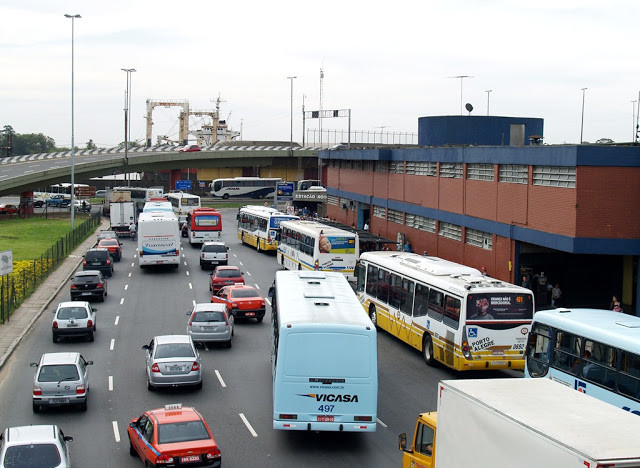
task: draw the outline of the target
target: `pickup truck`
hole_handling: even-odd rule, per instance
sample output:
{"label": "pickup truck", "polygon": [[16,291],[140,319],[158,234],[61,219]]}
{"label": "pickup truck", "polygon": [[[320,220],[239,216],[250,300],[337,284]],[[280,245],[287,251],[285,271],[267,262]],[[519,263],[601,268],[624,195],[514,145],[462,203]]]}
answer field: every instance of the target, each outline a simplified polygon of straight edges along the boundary
{"label": "pickup truck", "polygon": [[70,198],[65,197],[65,195],[61,194],[57,194],[59,195],[54,195],[50,198],[46,199],[46,205],[48,206],[61,207],[65,207],[63,208],[69,207],[69,206],[71,202]]}

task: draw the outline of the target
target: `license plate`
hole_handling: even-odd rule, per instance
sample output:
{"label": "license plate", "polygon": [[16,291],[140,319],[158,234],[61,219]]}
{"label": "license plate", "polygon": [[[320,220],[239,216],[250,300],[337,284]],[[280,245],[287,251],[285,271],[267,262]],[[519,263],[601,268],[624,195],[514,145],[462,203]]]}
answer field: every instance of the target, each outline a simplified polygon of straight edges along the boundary
{"label": "license plate", "polygon": [[334,422],[334,416],[320,415],[318,416],[317,417],[317,421],[320,422]]}
{"label": "license plate", "polygon": [[200,460],[200,456],[196,455],[188,455],[190,456],[186,456],[180,457],[180,462],[183,463],[199,462]]}
{"label": "license plate", "polygon": [[79,325],[75,323],[68,323],[67,325],[67,329],[68,328],[78,327]]}
{"label": "license plate", "polygon": [[255,312],[248,312],[244,315],[249,316],[255,316]]}
{"label": "license plate", "polygon": [[228,284],[232,284],[235,282],[231,281],[229,281],[229,280],[224,283]]}
{"label": "license plate", "polygon": [[101,262],[94,262],[93,265],[101,265]]}
{"label": "license plate", "polygon": [[171,371],[182,371],[182,366],[168,366],[168,369]]}
{"label": "license plate", "polygon": [[506,361],[490,361],[491,366],[492,365],[499,366],[506,365]]}
{"label": "license plate", "polygon": [[69,403],[69,399],[67,398],[55,398],[50,400],[50,402],[53,404],[64,404]]}
{"label": "license plate", "polygon": [[83,292],[82,294],[83,296],[87,296],[91,295],[91,292]]}

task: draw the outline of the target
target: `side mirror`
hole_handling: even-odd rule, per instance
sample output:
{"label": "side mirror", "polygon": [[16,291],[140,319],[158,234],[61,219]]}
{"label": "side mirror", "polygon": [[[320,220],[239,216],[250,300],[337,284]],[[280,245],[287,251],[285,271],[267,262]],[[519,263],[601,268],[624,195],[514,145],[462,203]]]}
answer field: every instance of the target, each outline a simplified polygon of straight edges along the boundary
{"label": "side mirror", "polygon": [[30,362],[30,367],[34,367],[34,368],[38,367],[38,363],[34,362],[32,362],[31,364]]}
{"label": "side mirror", "polygon": [[149,350],[149,345],[143,345],[141,349],[145,350]]}
{"label": "side mirror", "polygon": [[55,314],[56,313],[56,309],[52,310],[52,313]]}
{"label": "side mirror", "polygon": [[86,361],[86,365],[93,365],[94,363],[93,361],[89,360],[90,361]]}
{"label": "side mirror", "polygon": [[93,312],[97,312],[98,310],[99,309],[93,308],[92,307]]}
{"label": "side mirror", "polygon": [[401,433],[398,438],[398,444],[399,450],[404,451],[406,451],[407,441],[407,437],[406,433]]}
{"label": "side mirror", "polygon": [[67,442],[72,442],[74,440],[72,436],[64,436],[64,440]]}
{"label": "side mirror", "polygon": [[192,311],[187,311],[186,314],[186,316],[190,316],[191,312]]}
{"label": "side mirror", "polygon": [[226,245],[226,250],[228,251],[231,249],[227,246]]}
{"label": "side mirror", "polygon": [[274,296],[275,291],[275,287],[273,286],[271,286],[268,291],[268,297],[271,298]]}

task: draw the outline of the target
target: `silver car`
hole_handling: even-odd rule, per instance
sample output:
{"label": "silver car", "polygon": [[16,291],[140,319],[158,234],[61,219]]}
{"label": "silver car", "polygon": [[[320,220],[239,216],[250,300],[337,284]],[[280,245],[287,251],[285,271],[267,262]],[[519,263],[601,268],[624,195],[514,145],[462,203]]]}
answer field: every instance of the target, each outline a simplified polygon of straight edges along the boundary
{"label": "silver car", "polygon": [[234,317],[229,313],[226,305],[219,303],[200,303],[195,305],[192,311],[187,312],[188,319],[187,326],[187,334],[191,337],[194,342],[209,342],[224,343],[227,347],[231,347],[234,333]]}
{"label": "silver car", "polygon": [[192,339],[189,335],[166,335],[154,337],[149,344],[142,347],[146,352],[147,387],[151,392],[157,387],[193,386],[199,389],[202,388],[202,377],[200,357]]}
{"label": "silver car", "polygon": [[94,361],[87,361],[78,352],[64,352],[62,353],[49,353],[43,354],[39,363],[31,363],[31,366],[36,368],[33,386],[33,412],[38,413],[43,407],[77,405],[82,411],[86,411],[89,388],[89,373],[88,366],[92,365]]}
{"label": "silver car", "polygon": [[0,437],[0,468],[24,467],[29,466],[48,468],[66,468],[71,467],[68,444],[73,438],[65,435],[57,425],[33,425],[7,428]]}
{"label": "silver car", "polygon": [[200,263],[201,269],[211,268],[216,265],[228,265],[228,248],[223,241],[208,241],[203,243],[200,254]]}
{"label": "silver car", "polygon": [[75,301],[71,302],[61,302],[54,311],[54,317],[52,323],[52,339],[55,344],[63,337],[67,337],[86,336],[89,341],[93,342],[96,329],[96,315],[97,309],[94,309],[90,303],[86,301]]}

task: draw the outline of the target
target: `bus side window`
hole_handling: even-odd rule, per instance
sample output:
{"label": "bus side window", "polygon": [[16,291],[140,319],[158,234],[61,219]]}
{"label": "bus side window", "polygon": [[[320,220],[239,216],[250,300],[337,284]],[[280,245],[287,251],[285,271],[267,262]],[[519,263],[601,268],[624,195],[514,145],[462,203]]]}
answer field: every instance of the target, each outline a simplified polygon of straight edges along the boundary
{"label": "bus side window", "polygon": [[560,330],[556,332],[556,343],[554,351],[553,363],[556,368],[566,371],[574,375],[577,375],[580,369],[580,358],[581,338],[569,333]]}
{"label": "bus side window", "polygon": [[367,267],[367,272],[366,293],[372,297],[376,297],[377,293],[378,272],[378,268],[369,264]]}
{"label": "bus side window", "polygon": [[461,302],[459,299],[447,295],[445,302],[444,314],[444,318],[443,322],[454,329],[458,329],[459,325],[460,313],[460,306]]}
{"label": "bus side window", "polygon": [[413,304],[414,288],[414,282],[410,280],[403,278],[402,281],[402,291],[400,301],[400,310],[404,313],[410,316],[412,315]]}
{"label": "bus side window", "polygon": [[431,288],[429,294],[428,315],[433,318],[439,321],[442,321],[443,315],[443,300],[444,294],[441,292]]}
{"label": "bus side window", "polygon": [[428,299],[429,291],[428,287],[422,284],[417,283],[415,287],[415,296],[413,316],[416,317],[422,317],[427,315]]}
{"label": "bus side window", "polygon": [[622,352],[620,370],[618,378],[618,389],[620,393],[636,399],[640,400],[640,355],[627,352]]}

